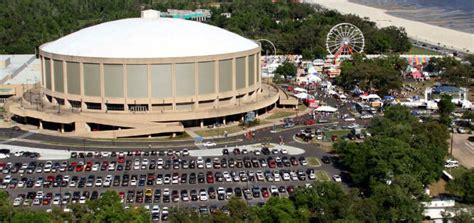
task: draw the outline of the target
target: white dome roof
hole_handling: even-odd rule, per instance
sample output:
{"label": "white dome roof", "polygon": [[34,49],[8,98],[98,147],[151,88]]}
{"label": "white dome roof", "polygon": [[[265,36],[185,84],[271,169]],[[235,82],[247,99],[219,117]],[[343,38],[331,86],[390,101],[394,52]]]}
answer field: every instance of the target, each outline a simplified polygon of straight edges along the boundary
{"label": "white dome roof", "polygon": [[55,41],[43,45],[41,49],[46,52],[63,55],[87,57],[122,58],[154,58],[187,57],[213,55],[239,52],[257,48],[258,44],[253,41],[240,36],[236,34],[220,28],[202,23],[182,19],[162,18],[154,19],[130,18],[104,23],[83,29],[63,37]]}

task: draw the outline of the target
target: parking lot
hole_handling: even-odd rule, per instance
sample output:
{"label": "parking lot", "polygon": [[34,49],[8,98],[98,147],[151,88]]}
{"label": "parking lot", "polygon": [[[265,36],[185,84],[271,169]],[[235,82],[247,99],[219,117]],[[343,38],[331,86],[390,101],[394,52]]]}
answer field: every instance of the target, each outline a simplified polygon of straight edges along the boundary
{"label": "parking lot", "polygon": [[125,206],[145,205],[145,207],[151,209],[154,220],[166,220],[168,207],[177,206],[187,206],[198,209],[201,214],[208,214],[219,208],[232,196],[240,197],[252,205],[262,203],[271,196],[289,196],[297,186],[306,186],[316,179],[316,169],[307,166],[307,162],[303,155],[291,155],[284,149],[263,148],[251,151],[236,148],[222,149],[221,156],[205,157],[192,157],[187,150],[176,151],[168,150],[140,152],[101,152],[71,153],[71,158],[66,160],[40,161],[33,158],[12,156],[8,162],[0,162],[0,187],[8,190],[14,207],[27,206],[39,209],[50,209],[53,205],[65,207],[73,203],[84,203],[89,199],[97,199],[105,190],[114,190],[118,192]]}

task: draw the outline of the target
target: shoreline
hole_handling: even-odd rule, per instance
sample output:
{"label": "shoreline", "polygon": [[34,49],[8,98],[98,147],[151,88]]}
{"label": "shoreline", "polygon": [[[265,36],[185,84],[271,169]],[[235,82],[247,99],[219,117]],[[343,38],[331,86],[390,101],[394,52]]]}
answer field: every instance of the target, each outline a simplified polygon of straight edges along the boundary
{"label": "shoreline", "polygon": [[367,17],[371,21],[375,22],[379,28],[390,26],[403,27],[406,31],[409,38],[434,45],[438,45],[445,48],[471,54],[474,52],[474,34],[472,34],[455,30],[441,27],[417,21],[401,18],[388,14],[387,10],[354,3],[348,0],[305,0],[305,3],[318,4],[325,8],[338,11],[343,14],[354,14],[363,18]]}

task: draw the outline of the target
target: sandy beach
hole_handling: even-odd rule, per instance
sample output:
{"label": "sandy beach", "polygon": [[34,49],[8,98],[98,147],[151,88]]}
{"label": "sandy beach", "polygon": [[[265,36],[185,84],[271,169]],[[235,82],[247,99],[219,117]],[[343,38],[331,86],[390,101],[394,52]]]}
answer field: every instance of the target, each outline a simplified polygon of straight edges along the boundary
{"label": "sandy beach", "polygon": [[404,27],[407,33],[410,38],[435,45],[441,44],[439,46],[459,51],[473,53],[474,51],[474,34],[467,33],[445,28],[424,23],[400,18],[387,14],[386,10],[362,5],[350,2],[347,0],[305,0],[306,3],[314,3],[319,4],[326,8],[336,10],[344,14],[354,14],[364,18],[365,17],[369,18],[370,21],[376,22],[377,26],[381,28],[389,26]]}

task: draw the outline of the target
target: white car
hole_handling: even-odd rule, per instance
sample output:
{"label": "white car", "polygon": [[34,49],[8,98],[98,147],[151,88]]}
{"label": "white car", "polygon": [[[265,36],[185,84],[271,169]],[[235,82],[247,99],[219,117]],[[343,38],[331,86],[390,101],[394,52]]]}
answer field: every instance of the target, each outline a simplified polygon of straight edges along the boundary
{"label": "white car", "polygon": [[40,205],[41,203],[40,199],[36,198],[34,199],[33,200],[33,205]]}
{"label": "white car", "polygon": [[459,167],[459,162],[457,160],[449,159],[447,160],[446,160],[445,164],[445,168],[455,168]]}
{"label": "white car", "polygon": [[9,175],[5,176],[5,178],[3,179],[3,183],[7,184],[10,183],[11,179],[12,181],[12,176],[10,175]]}
{"label": "white car", "polygon": [[92,171],[94,171],[94,172],[99,170],[100,166],[99,163],[97,163],[92,166]]}
{"label": "white car", "polygon": [[79,200],[80,205],[81,204],[85,204],[86,200],[87,199],[83,196],[81,196]]}
{"label": "white car", "polygon": [[168,213],[168,207],[163,207],[162,214],[162,216],[164,216],[168,215],[169,211]]}
{"label": "white car", "polygon": [[373,115],[369,114],[365,114],[365,115],[360,116],[360,119],[369,119],[373,118]]}
{"label": "white car", "polygon": [[36,173],[42,173],[43,172],[43,168],[41,167],[37,167],[35,170]]}
{"label": "white car", "polygon": [[223,178],[224,178],[226,182],[232,182],[232,178],[229,173],[228,171],[224,171],[223,174]]}
{"label": "white car", "polygon": [[208,142],[204,142],[203,145],[203,146],[208,147],[216,146],[217,144],[213,142],[207,141]]}
{"label": "white car", "polygon": [[115,164],[111,163],[108,165],[108,171],[114,171],[115,169]]}
{"label": "white car", "polygon": [[281,151],[281,154],[288,154],[288,153],[287,149],[281,149],[280,153]]}
{"label": "white car", "polygon": [[346,118],[343,120],[347,122],[351,122],[355,121],[355,118],[349,117],[347,118]]}
{"label": "white car", "polygon": [[154,205],[151,210],[152,215],[153,214],[156,213],[160,213],[160,209],[159,205]]}
{"label": "white car", "polygon": [[13,206],[15,207],[20,206],[23,200],[21,197],[18,197],[14,199]]}
{"label": "white car", "polygon": [[462,127],[458,127],[460,128],[457,128],[457,130],[459,134],[464,134],[468,132]]}
{"label": "white car", "polygon": [[185,156],[189,156],[189,151],[186,149],[185,148],[182,152],[182,155]]}
{"label": "white car", "polygon": [[199,198],[200,196],[200,201],[207,201],[208,199],[208,197],[207,192],[203,191],[201,191],[200,194]]}
{"label": "white car", "polygon": [[137,180],[134,178],[133,177],[130,181],[130,185],[132,186],[136,186],[137,184]]}
{"label": "white car", "polygon": [[284,181],[289,181],[290,179],[290,174],[286,172],[284,172],[282,178]]}
{"label": "white car", "polygon": [[274,178],[275,183],[276,182],[280,182],[281,181],[281,177],[278,170],[275,170],[273,174]]}
{"label": "white car", "polygon": [[340,176],[338,175],[333,175],[333,180],[336,182],[342,182],[342,180]]}
{"label": "white car", "polygon": [[97,178],[95,182],[95,186],[97,187],[101,187],[103,184],[103,182],[101,178]]}
{"label": "white car", "polygon": [[44,196],[44,192],[42,191],[38,191],[35,197],[35,198],[39,199],[43,199]]}
{"label": "white car", "polygon": [[57,205],[59,205],[60,201],[60,197],[58,196],[54,197],[54,198],[52,202],[52,204]]}
{"label": "white car", "polygon": [[278,194],[279,193],[278,190],[277,186],[273,185],[270,187],[270,191],[273,195],[273,193],[277,193]]}
{"label": "white car", "polygon": [[16,187],[19,188],[23,188],[25,185],[25,181],[19,181]]}
{"label": "white car", "polygon": [[103,183],[103,186],[106,187],[110,187],[112,183],[112,175],[107,175]]}
{"label": "white car", "polygon": [[258,181],[263,181],[265,179],[264,175],[262,171],[258,171],[257,170],[256,177]]}

